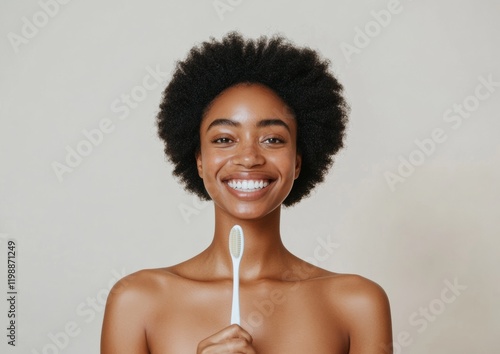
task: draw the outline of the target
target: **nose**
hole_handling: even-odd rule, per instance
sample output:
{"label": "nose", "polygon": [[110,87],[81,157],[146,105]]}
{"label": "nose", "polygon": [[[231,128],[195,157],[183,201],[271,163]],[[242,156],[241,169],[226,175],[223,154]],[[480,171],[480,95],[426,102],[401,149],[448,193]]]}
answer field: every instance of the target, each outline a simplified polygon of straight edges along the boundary
{"label": "nose", "polygon": [[264,164],[265,160],[260,147],[259,148],[258,143],[252,142],[245,142],[247,143],[240,142],[238,147],[235,152],[234,156],[232,158],[232,162],[233,164],[242,166],[249,169]]}

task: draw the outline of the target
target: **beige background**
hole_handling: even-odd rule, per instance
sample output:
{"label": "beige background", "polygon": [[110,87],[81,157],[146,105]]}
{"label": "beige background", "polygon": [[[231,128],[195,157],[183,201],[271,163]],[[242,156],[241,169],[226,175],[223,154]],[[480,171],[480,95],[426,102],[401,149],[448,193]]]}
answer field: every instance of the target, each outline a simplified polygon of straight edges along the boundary
{"label": "beige background", "polygon": [[[212,208],[182,191],[172,177],[153,124],[161,93],[176,60],[183,58],[191,46],[212,36],[218,37],[235,28],[250,36],[281,32],[299,44],[312,46],[329,58],[345,87],[352,110],[347,142],[326,182],[308,199],[284,213],[282,232],[286,245],[298,255],[332,271],[358,273],[377,281],[386,289],[392,304],[396,353],[497,353],[500,345],[499,270],[500,90],[499,1],[303,1],[223,0],[214,2],[226,10],[218,14],[213,1],[73,1],[55,6],[55,0],[3,1],[0,6],[0,184],[0,292],[6,297],[6,241],[15,238],[18,248],[18,345],[15,350],[7,345],[4,333],[0,345],[1,353],[98,353],[102,309],[108,289],[117,278],[137,270],[173,264],[192,256],[209,244],[213,222]],[[89,154],[58,178],[53,163],[66,164],[67,148],[79,148]],[[83,131],[92,131],[100,126],[106,131],[97,146],[89,145]],[[0,301],[0,328],[7,328],[7,302]],[[122,103],[123,95],[132,95],[131,108]],[[155,79],[148,71],[157,69],[165,73]],[[330,243],[329,253],[320,245]],[[421,149],[414,140],[426,143]],[[394,184],[386,182],[390,173]]]}

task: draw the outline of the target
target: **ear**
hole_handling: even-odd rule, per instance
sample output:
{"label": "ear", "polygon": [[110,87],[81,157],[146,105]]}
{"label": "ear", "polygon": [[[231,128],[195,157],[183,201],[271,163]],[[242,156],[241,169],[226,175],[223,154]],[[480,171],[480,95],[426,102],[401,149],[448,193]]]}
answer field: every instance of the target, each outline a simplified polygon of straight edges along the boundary
{"label": "ear", "polygon": [[202,166],[202,162],[201,151],[197,151],[195,155],[197,167],[198,173],[201,179],[202,177],[203,179]]}
{"label": "ear", "polygon": [[295,173],[294,179],[297,179],[299,176],[301,168],[302,156],[301,154],[297,153],[296,156]]}

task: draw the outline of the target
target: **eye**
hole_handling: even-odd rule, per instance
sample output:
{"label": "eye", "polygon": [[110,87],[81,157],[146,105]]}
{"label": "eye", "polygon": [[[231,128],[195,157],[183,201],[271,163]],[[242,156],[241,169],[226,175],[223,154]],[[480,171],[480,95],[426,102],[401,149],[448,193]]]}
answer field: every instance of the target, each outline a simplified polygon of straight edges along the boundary
{"label": "eye", "polygon": [[264,143],[269,144],[275,145],[276,144],[282,144],[286,142],[280,138],[275,137],[271,137],[264,140]]}
{"label": "eye", "polygon": [[228,144],[233,142],[233,140],[227,137],[219,137],[221,138],[214,139],[212,142],[212,143],[219,144]]}

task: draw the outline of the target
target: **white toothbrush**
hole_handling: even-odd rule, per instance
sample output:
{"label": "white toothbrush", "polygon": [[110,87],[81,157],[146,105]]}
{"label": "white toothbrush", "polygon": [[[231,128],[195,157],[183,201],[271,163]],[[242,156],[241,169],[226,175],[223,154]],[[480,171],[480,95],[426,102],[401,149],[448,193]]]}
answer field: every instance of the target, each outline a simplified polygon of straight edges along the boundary
{"label": "white toothbrush", "polygon": [[242,228],[238,225],[235,225],[231,230],[229,236],[229,248],[232,260],[233,268],[233,294],[232,303],[231,324],[236,324],[240,325],[240,317],[239,294],[239,267],[240,261],[242,257],[244,249],[244,236]]}

